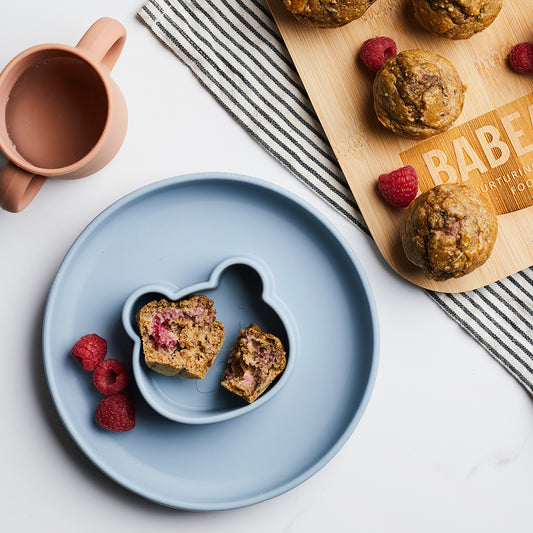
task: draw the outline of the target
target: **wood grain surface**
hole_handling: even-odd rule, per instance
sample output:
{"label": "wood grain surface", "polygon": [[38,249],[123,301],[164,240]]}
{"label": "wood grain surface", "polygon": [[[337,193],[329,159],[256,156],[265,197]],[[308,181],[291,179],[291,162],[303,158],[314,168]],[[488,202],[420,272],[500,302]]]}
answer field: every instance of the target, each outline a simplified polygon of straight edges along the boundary
{"label": "wood grain surface", "polygon": [[[496,21],[484,31],[467,40],[450,40],[436,36],[423,29],[412,15],[410,0],[378,0],[363,17],[341,28],[318,29],[300,23],[287,11],[282,0],[268,0],[273,15],[350,187],[381,253],[394,270],[415,285],[441,292],[463,292],[484,286],[533,264],[533,77],[516,74],[508,66],[507,55],[514,44],[525,41],[533,42],[533,11],[529,0],[506,0]],[[377,176],[406,164],[414,165],[419,175],[421,192],[443,182],[463,181],[478,189],[489,198],[498,213],[499,235],[491,257],[482,267],[461,278],[440,282],[430,280],[406,259],[398,236],[402,210],[392,208],[382,200],[376,188]],[[373,107],[372,85],[374,76],[358,62],[358,51],[364,40],[377,36],[389,36],[395,40],[399,51],[417,48],[430,50],[447,58],[454,64],[467,88],[463,112],[451,130],[424,141],[401,138],[386,130],[377,120]]]}

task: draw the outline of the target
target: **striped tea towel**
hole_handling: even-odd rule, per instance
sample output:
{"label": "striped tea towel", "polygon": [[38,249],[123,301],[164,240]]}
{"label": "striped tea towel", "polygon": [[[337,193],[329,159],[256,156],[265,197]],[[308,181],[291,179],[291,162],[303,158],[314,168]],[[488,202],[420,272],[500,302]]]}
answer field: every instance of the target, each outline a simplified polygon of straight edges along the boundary
{"label": "striped tea towel", "polygon": [[[228,112],[251,136],[317,194],[365,232],[369,233],[334,155],[316,116],[268,8],[265,0],[148,0],[137,14],[150,30],[181,59]],[[527,269],[510,277],[478,290],[452,295],[427,291],[429,296],[450,316],[466,330],[533,395],[533,269]]]}

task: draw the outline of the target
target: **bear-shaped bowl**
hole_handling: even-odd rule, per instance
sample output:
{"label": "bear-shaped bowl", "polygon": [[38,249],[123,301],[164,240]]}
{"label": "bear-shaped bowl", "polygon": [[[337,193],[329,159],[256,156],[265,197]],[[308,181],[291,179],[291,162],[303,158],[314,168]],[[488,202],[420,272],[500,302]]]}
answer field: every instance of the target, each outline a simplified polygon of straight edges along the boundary
{"label": "bear-shaped bowl", "polygon": [[[167,281],[154,283],[137,288],[127,299],[122,309],[122,323],[128,335],[134,342],[132,361],[133,374],[140,392],[146,401],[155,411],[169,419],[178,422],[192,424],[204,424],[224,421],[247,413],[261,406],[278,394],[290,377],[296,362],[299,342],[297,328],[289,311],[281,300],[276,296],[273,275],[267,265],[257,258],[248,256],[234,256],[223,260],[214,267],[208,280],[180,288]],[[225,340],[211,367],[203,379],[184,379],[179,376],[166,376],[152,370],[145,364],[142,342],[136,319],[137,313],[148,302],[164,298],[170,301],[177,301],[196,294],[204,294],[213,301],[217,317],[225,326]],[[243,398],[224,389],[220,383],[226,368],[229,352],[242,329],[251,324],[256,322],[265,332],[276,335],[283,344],[286,354],[286,367],[262,395],[249,405]]]}

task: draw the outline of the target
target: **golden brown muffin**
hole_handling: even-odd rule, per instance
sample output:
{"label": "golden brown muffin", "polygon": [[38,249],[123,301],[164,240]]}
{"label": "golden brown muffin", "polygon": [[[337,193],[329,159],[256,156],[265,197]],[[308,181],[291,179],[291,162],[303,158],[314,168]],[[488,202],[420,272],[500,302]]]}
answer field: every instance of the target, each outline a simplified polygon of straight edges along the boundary
{"label": "golden brown muffin", "polygon": [[226,389],[240,396],[250,403],[256,400],[270,385],[278,375],[282,373],[286,365],[286,353],[280,340],[275,336],[265,332],[256,324],[251,324],[246,328],[240,330],[240,334],[230,352],[226,369],[221,384]]}
{"label": "golden brown muffin", "polygon": [[415,49],[402,52],[387,60],[376,76],[373,87],[375,111],[380,122],[391,131],[402,136],[421,139],[430,137],[448,129],[460,115],[464,102],[465,88],[454,66],[445,58],[429,51]]}
{"label": "golden brown muffin", "polygon": [[424,28],[436,34],[449,39],[467,39],[486,28],[495,20],[501,9],[502,0],[412,0],[415,17]]}
{"label": "golden brown muffin", "polygon": [[411,262],[422,268],[429,279],[440,281],[464,276],[480,266],[489,258],[497,237],[498,227],[497,219],[489,202],[475,189],[463,184],[458,183],[440,185],[426,191],[415,199],[405,212],[401,227],[401,240],[406,255]]}
{"label": "golden brown muffin", "polygon": [[333,28],[342,26],[362,16],[376,0],[284,0],[287,8],[299,21],[313,26],[325,28]]}
{"label": "golden brown muffin", "polygon": [[152,301],[142,307],[136,317],[141,336],[146,365],[158,373],[170,376],[179,374],[183,378],[200,379],[205,377],[224,341],[224,325],[216,319],[216,311],[213,307],[213,301],[202,294],[176,302],[166,300]]}

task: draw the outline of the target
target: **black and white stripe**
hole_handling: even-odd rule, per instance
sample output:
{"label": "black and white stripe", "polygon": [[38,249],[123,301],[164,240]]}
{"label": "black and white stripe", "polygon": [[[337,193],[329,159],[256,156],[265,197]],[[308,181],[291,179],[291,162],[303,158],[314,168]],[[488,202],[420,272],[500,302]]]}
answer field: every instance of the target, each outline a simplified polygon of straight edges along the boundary
{"label": "black and white stripe", "polygon": [[225,0],[214,2],[202,0],[154,0],[144,4],[138,15],[152,30],[191,70],[251,136],[318,194],[366,232],[366,227],[345,180],[279,35],[277,28],[264,4],[260,2]]}
{"label": "black and white stripe", "polygon": [[[138,13],[140,18],[189,68],[229,113],[262,146],[321,197],[368,234],[367,228],[347,184],[264,0],[148,0]],[[428,292],[429,296],[450,316],[467,331],[533,395],[533,271],[528,269],[481,289],[456,295]]]}

